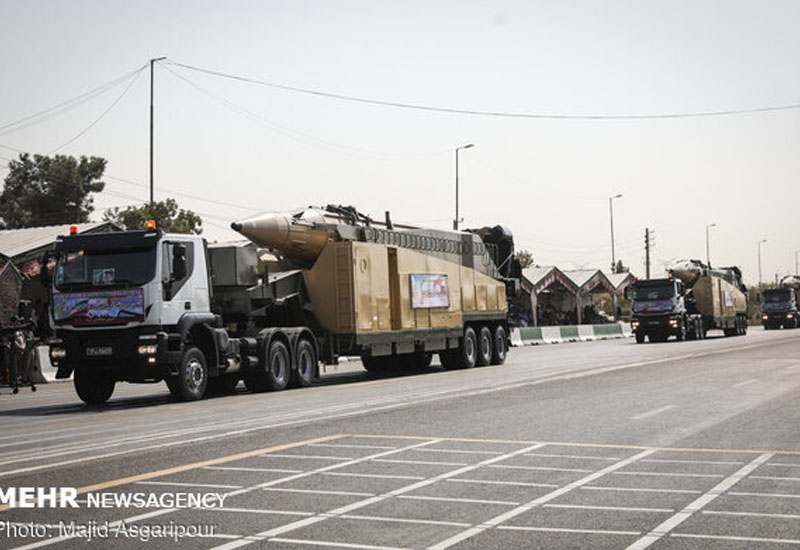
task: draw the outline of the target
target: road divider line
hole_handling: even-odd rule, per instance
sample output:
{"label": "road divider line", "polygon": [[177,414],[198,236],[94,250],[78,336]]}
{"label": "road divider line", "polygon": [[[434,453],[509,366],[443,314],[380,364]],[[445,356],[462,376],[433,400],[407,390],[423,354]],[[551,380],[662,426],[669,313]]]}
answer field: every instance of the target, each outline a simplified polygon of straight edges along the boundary
{"label": "road divider line", "polygon": [[416,500],[461,503],[467,503],[487,505],[500,505],[515,506],[520,504],[519,502],[505,501],[489,500],[447,497],[424,496],[420,495],[401,495],[396,498],[401,499]]}
{"label": "road divider line", "polygon": [[369,545],[336,542],[332,541],[323,541],[304,539],[282,538],[274,538],[270,540],[278,543],[302,545],[334,547],[341,548],[347,548],[359,550],[412,550],[407,548]]}
{"label": "road divider line", "polygon": [[625,487],[607,486],[586,486],[580,488],[583,490],[607,491],[628,492],[660,493],[681,494],[702,494],[701,490],[679,489],[645,488]]}
{"label": "road divider line", "polygon": [[722,494],[727,491],[759,467],[774,457],[774,453],[766,453],[759,456],[726,478],[714,487],[696,499],[679,512],[663,522],[646,535],[628,547],[627,550],[644,550],[660,540],[693,515],[702,509]]}
{"label": "road divider line", "polygon": [[657,472],[635,471],[626,471],[624,472],[614,472],[614,475],[646,476],[680,477],[699,478],[715,478],[717,479],[725,477],[723,474],[705,474],[689,473],[667,472]]}
{"label": "road divider line", "polygon": [[556,528],[545,527],[500,525],[496,527],[498,530],[522,531],[554,533],[575,534],[586,534],[609,535],[622,535],[637,536],[641,534],[639,531],[624,531],[608,530],[586,529]]}
{"label": "road divider line", "polygon": [[230,485],[212,484],[198,483],[176,482],[145,481],[144,481],[139,481],[135,483],[138,485],[167,486],[189,487],[204,488],[229,489],[239,489],[243,486],[237,485]]}
{"label": "road divider line", "polygon": [[731,387],[734,388],[739,388],[756,382],[759,380],[756,378],[752,378],[737,383],[732,385]]}
{"label": "road divider line", "polygon": [[631,417],[632,420],[642,420],[662,413],[673,409],[677,407],[677,405],[668,405]]}
{"label": "road divider line", "polygon": [[631,464],[656,452],[651,449],[639,453],[602,469],[548,493],[531,501],[497,516],[477,526],[465,530],[429,547],[428,550],[444,550],[483,532],[488,529],[499,527],[501,524],[522,514],[562,496],[580,487],[588,484],[606,475]]}
{"label": "road divider line", "polygon": [[775,498],[800,499],[800,494],[773,493],[747,492],[731,492],[727,495],[734,496],[752,497]]}
{"label": "road divider line", "polygon": [[674,512],[674,509],[668,508],[633,507],[608,506],[596,505],[581,505],[559,504],[544,504],[542,508],[569,509],[585,510],[606,511],[641,512],[650,513],[670,513]]}
{"label": "road divider line", "polygon": [[745,517],[760,517],[780,519],[789,519],[796,520],[800,519],[800,515],[796,514],[787,514],[765,513],[731,511],[714,510],[716,511],[703,511],[704,515],[740,516]]}
{"label": "road divider line", "polygon": [[763,538],[755,537],[731,536],[717,535],[701,534],[675,533],[670,536],[672,537],[679,538],[688,538],[712,540],[725,541],[750,542],[756,542],[780,544],[800,544],[800,540],[796,539]]}

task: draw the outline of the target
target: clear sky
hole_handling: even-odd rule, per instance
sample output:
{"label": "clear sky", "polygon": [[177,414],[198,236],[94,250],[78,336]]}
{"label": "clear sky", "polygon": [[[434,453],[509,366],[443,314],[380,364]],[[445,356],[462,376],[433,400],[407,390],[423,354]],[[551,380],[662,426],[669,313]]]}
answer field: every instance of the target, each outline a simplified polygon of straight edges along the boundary
{"label": "clear sky", "polygon": [[[648,115],[748,109],[800,103],[800,1],[468,1],[84,1],[0,0],[0,127],[91,90],[145,65],[151,57],[168,56],[156,66],[155,198],[174,196],[181,206],[203,214],[205,234],[212,239],[236,238],[228,223],[258,211],[328,203],[352,204],[378,218],[389,208],[397,220],[449,229],[454,215],[454,147],[472,142],[476,147],[460,153],[461,213],[467,227],[501,223],[514,230],[518,247],[532,250],[536,263],[608,269],[610,254],[608,196],[623,193],[614,203],[617,258],[642,274],[644,227],[655,229],[654,273],[672,258],[705,258],[705,226],[711,223],[711,254],[714,265],[741,265],[750,284],[757,280],[757,243],[761,238],[765,281],[792,271],[800,241],[800,109],[722,117],[639,120],[573,120],[501,118],[425,112],[362,104],[286,91],[196,72],[169,63],[181,63],[263,81],[359,97],[460,109],[560,115]],[[115,105],[130,79],[62,114],[14,132],[0,129],[0,156],[13,158],[18,150],[48,153],[88,130],[57,152],[108,158],[107,175],[134,183],[107,178],[107,192],[96,198],[97,210],[147,201],[149,73],[144,71]]]}

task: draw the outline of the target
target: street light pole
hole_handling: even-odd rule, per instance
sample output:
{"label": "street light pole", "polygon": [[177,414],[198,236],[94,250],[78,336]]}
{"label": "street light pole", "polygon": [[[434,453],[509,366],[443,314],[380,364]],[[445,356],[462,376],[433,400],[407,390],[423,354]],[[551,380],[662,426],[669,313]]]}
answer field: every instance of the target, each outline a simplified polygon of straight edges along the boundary
{"label": "street light pole", "polygon": [[710,256],[709,233],[709,229],[712,227],[716,227],[717,223],[714,223],[706,225],[706,254],[707,264],[709,268],[711,267]]}
{"label": "street light pole", "polygon": [[611,263],[611,273],[616,273],[615,243],[614,236],[613,207],[613,200],[619,198],[623,196],[621,193],[616,195],[609,198],[610,223],[611,243],[612,262]]}
{"label": "street light pole", "polygon": [[455,148],[455,217],[453,223],[453,230],[458,232],[459,218],[459,151],[463,149],[468,149],[475,146],[471,143],[466,145]]}
{"label": "street light pole", "polygon": [[758,242],[758,266],[759,284],[759,288],[761,288],[762,284],[762,270],[761,251],[761,247],[762,243],[767,242],[767,239],[763,239]]}
{"label": "street light pole", "polygon": [[153,142],[154,128],[154,63],[166,59],[166,57],[159,57],[150,60],[150,113],[149,128],[150,132],[149,147],[149,161],[150,205],[152,206],[154,199],[154,170],[153,166],[154,150]]}

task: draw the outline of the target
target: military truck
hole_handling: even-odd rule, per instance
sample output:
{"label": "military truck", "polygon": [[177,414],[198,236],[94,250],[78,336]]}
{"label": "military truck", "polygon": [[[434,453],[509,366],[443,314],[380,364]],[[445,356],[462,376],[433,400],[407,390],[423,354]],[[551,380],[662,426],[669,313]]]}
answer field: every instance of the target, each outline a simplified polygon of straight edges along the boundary
{"label": "military truck", "polygon": [[700,339],[705,338],[708,330],[721,329],[725,336],[744,335],[747,330],[747,293],[742,281],[741,271],[736,267],[712,269],[698,260],[679,261],[669,269],[667,278],[634,281],[632,285],[632,329],[637,343],[643,343],[646,337],[650,342],[662,342],[674,335],[678,341]]}
{"label": "military truck", "polygon": [[[367,371],[383,371],[427,367],[436,353],[445,369],[454,369],[504,363],[508,346],[508,306],[519,285],[511,231],[499,225],[461,233],[394,225],[389,215],[380,224],[351,207],[330,206],[259,215],[231,225],[252,242],[210,246],[200,236],[168,234],[153,226],[146,230],[58,237],[56,244],[52,317],[57,339],[51,343],[50,356],[60,379],[73,375],[77,394],[85,403],[98,404],[109,400],[117,382],[165,382],[176,400],[197,400],[210,391],[231,392],[242,379],[248,389],[255,392],[310,385],[319,374],[319,363],[334,364],[340,356],[360,356]],[[272,261],[260,261],[263,251],[273,254]]]}
{"label": "military truck", "polygon": [[762,323],[765,330],[784,328],[797,328],[800,324],[800,313],[798,309],[798,290],[800,290],[800,276],[787,276],[782,280],[777,288],[765,289],[761,292],[762,298]]}

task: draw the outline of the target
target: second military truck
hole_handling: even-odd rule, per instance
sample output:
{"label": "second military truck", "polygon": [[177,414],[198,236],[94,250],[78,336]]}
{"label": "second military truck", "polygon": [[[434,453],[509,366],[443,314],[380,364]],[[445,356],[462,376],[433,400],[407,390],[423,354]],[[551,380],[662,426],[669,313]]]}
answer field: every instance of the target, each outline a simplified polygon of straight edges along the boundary
{"label": "second military truck", "polygon": [[743,284],[740,270],[736,267],[712,269],[696,259],[676,263],[669,271],[669,277],[660,279],[637,280],[632,285],[632,329],[637,343],[643,343],[646,338],[653,342],[662,342],[674,335],[678,341],[704,338],[708,330],[721,328],[726,336],[741,335],[747,332],[747,293]]}
{"label": "second military truck", "polygon": [[307,386],[319,375],[318,363],[335,363],[340,355],[360,356],[367,371],[426,367],[436,353],[446,369],[504,363],[508,344],[508,306],[518,285],[512,233],[501,226],[458,232],[394,226],[389,217],[380,225],[351,207],[330,207],[279,213],[265,213],[231,225],[253,243],[209,245],[200,236],[167,234],[153,226],[141,231],[63,236],[56,243],[57,262],[53,276],[53,321],[57,336],[49,351],[59,379],[73,374],[77,393],[85,403],[103,403],[111,397],[116,382],[164,382],[178,400],[198,400],[208,391],[231,392],[241,378],[250,391],[282,390],[288,386]]}
{"label": "second military truck", "polygon": [[798,290],[800,290],[800,276],[787,276],[781,282],[778,288],[766,289],[762,290],[762,323],[765,330],[784,328],[797,328],[800,324],[800,313],[798,309]]}

